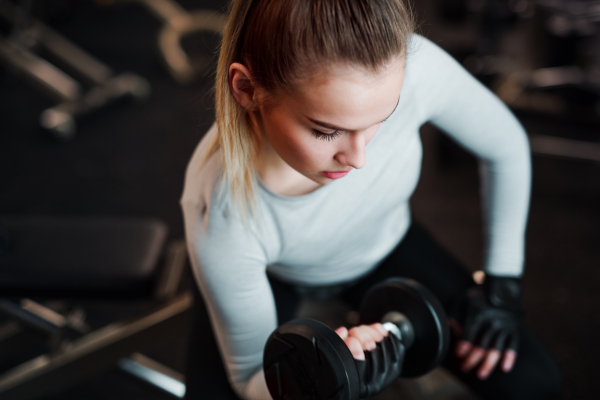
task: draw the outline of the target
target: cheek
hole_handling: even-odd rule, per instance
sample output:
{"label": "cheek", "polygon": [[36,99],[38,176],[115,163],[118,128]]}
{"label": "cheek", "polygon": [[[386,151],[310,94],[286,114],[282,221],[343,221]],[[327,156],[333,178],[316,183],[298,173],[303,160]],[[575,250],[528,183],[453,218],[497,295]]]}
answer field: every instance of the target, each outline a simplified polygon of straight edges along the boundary
{"label": "cheek", "polygon": [[333,158],[334,152],[332,142],[321,141],[314,138],[306,129],[295,124],[291,121],[281,118],[274,117],[266,124],[267,132],[267,136],[271,144],[280,157],[289,165],[293,168],[300,171],[309,171],[324,166],[327,162],[327,160]]}
{"label": "cheek", "polygon": [[290,131],[286,133],[286,144],[284,160],[289,164],[296,169],[309,170],[321,167],[326,163],[327,159],[333,158],[328,149],[327,143],[322,143],[303,130],[298,129],[294,131]]}

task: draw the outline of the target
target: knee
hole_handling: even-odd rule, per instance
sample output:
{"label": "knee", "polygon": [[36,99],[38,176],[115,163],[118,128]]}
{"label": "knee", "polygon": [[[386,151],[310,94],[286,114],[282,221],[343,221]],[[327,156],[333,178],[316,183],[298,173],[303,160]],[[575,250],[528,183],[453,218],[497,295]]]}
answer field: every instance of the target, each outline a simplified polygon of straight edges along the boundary
{"label": "knee", "polygon": [[539,379],[531,381],[520,387],[519,392],[515,399],[532,400],[558,400],[562,398],[562,381],[559,375],[558,377],[554,378],[546,377],[543,380]]}
{"label": "knee", "polygon": [[[516,398],[526,400],[557,400],[562,398],[563,387],[561,374],[557,364],[547,351],[542,348],[538,348],[536,354],[535,360],[526,360],[522,359],[522,365],[515,365],[515,372],[518,372],[520,384],[515,385],[515,389],[519,392]],[[539,343],[535,343],[540,347]]]}

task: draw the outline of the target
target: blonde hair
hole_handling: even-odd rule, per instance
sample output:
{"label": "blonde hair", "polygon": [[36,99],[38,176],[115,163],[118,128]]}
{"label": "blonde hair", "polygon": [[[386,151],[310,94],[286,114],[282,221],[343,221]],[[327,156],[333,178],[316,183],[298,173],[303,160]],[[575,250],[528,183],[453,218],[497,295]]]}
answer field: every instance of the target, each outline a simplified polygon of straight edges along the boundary
{"label": "blonde hair", "polygon": [[359,65],[372,72],[376,72],[394,57],[406,53],[408,39],[416,28],[411,8],[401,0],[233,0],[230,4],[229,20],[224,30],[217,69],[215,86],[216,98],[216,121],[218,133],[211,145],[205,160],[220,149],[224,168],[224,173],[234,204],[238,206],[245,217],[255,209],[256,182],[255,160],[257,155],[257,136],[250,126],[248,113],[232,96],[229,79],[229,66],[235,62],[241,63],[251,70],[253,81],[268,93],[280,90],[290,92],[301,79],[309,77],[319,65],[343,62]]}

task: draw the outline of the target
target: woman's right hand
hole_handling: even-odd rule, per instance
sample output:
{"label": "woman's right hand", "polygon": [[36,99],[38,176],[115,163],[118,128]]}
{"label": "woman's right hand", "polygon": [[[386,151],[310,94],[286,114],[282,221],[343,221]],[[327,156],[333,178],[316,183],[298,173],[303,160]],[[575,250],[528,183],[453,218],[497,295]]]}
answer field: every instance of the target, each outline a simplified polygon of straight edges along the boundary
{"label": "woman's right hand", "polygon": [[362,325],[354,327],[349,330],[345,327],[340,327],[334,331],[344,340],[344,341],[350,350],[354,358],[358,360],[365,360],[365,356],[364,351],[370,351],[376,349],[376,343],[380,342],[390,333],[379,323],[370,325]]}

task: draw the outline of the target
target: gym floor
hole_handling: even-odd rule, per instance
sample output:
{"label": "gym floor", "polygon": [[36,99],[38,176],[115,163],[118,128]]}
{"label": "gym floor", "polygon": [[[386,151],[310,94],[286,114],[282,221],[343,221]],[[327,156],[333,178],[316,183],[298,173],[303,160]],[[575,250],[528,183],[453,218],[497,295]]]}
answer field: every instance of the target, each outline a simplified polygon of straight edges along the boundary
{"label": "gym floor", "polygon": [[[39,113],[54,104],[25,82],[0,67],[0,215],[107,216],[150,216],[160,218],[168,224],[172,239],[183,237],[182,218],[178,203],[186,164],[196,145],[213,121],[212,82],[210,73],[189,85],[177,85],[164,69],[157,52],[156,39],[161,23],[144,8],[134,5],[97,6],[111,2],[56,1],[53,9],[46,13],[46,22],[118,72],[133,71],[149,80],[153,93],[148,101],[138,104],[119,103],[81,121],[75,139],[67,143],[57,142],[39,130],[37,124]],[[600,164],[578,160],[533,156],[533,190],[528,232],[526,270],[524,282],[525,324],[534,331],[556,359],[563,373],[566,399],[596,399],[600,389],[598,360],[600,356],[597,334],[600,324],[600,245],[600,179]],[[449,250],[471,270],[480,269],[482,256],[482,226],[477,166],[473,157],[447,141],[433,127],[426,125],[422,130],[424,157],[422,178],[412,201],[415,215]],[[45,399],[166,399],[170,397],[114,370]],[[417,382],[402,382],[381,395],[381,399],[402,395],[407,399],[475,399],[443,371],[439,370]],[[450,50],[472,40],[473,32],[464,27],[449,26],[435,19],[435,0],[425,0],[418,7],[423,34]],[[585,127],[538,116],[518,115],[530,134],[548,134],[563,137],[584,137],[600,143],[599,127]],[[183,373],[189,332],[181,332],[180,341],[161,343],[147,355]],[[180,0],[186,8],[224,10],[225,0]],[[307,303],[302,311],[311,314],[324,306]],[[202,38],[196,45],[214,43],[210,39]],[[331,303],[327,306],[334,312],[339,305]]]}

